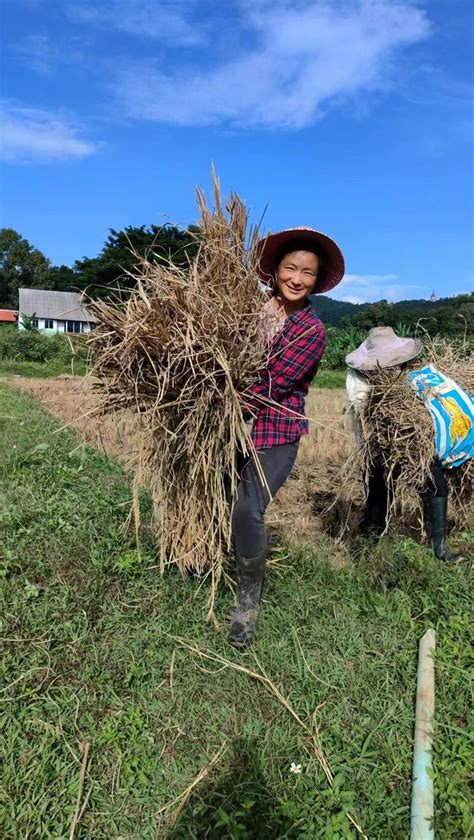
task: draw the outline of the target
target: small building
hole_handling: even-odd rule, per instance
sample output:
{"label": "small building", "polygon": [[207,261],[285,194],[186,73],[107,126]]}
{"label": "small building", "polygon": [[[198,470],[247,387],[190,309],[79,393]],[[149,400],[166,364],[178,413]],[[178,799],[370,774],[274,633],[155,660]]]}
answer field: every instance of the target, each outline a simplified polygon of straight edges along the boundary
{"label": "small building", "polygon": [[4,324],[16,324],[18,319],[18,312],[14,310],[6,309],[0,309],[0,326]]}
{"label": "small building", "polygon": [[22,316],[33,317],[33,326],[42,332],[52,334],[59,332],[72,333],[87,333],[97,321],[88,311],[81,301],[80,293],[33,289],[19,289],[19,312],[18,323],[19,329],[23,329]]}
{"label": "small building", "polygon": [[431,303],[432,302],[436,302],[437,301],[437,297],[434,290],[433,290],[431,295],[429,299]]}

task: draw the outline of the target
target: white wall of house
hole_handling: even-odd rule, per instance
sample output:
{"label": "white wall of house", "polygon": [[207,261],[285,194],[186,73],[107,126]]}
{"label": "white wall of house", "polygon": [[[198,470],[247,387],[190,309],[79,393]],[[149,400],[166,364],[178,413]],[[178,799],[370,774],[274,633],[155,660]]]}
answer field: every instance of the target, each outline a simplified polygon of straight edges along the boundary
{"label": "white wall of house", "polygon": [[[89,333],[92,328],[88,322],[80,322],[76,321],[70,322],[63,320],[37,318],[37,328],[40,332],[51,335],[68,331],[68,323],[70,332],[78,332],[77,330],[70,327],[75,324],[79,324],[81,333]],[[18,323],[19,330],[25,330],[20,316]]]}

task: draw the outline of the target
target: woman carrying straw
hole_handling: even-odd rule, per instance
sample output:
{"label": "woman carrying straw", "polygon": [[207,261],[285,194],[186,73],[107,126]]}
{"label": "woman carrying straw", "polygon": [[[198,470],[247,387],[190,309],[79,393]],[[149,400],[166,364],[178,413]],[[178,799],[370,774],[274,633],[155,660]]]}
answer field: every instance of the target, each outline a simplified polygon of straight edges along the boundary
{"label": "woman carrying straw", "polygon": [[269,289],[269,300],[263,305],[262,324],[271,348],[268,363],[260,374],[259,380],[242,395],[244,403],[252,413],[254,420],[251,436],[255,451],[242,468],[232,515],[232,523],[237,569],[237,606],[231,613],[229,642],[236,647],[244,647],[255,638],[267,556],[267,541],[264,516],[270,500],[287,479],[295,461],[300,438],[308,432],[308,422],[304,416],[304,401],[323,355],[326,343],[324,327],[311,306],[308,296],[313,293],[327,292],[340,282],[344,273],[344,260],[341,250],[331,238],[313,229],[300,227],[269,235],[260,245],[260,276]]}

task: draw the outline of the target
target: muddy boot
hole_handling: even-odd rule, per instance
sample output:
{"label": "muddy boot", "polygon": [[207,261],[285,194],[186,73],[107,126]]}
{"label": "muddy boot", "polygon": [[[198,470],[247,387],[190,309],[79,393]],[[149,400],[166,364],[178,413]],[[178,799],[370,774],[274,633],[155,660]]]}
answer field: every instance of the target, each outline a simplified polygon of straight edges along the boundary
{"label": "muddy boot", "polygon": [[253,558],[245,558],[237,555],[237,576],[238,580],[237,595],[237,605],[232,612],[228,640],[234,647],[244,647],[255,639],[257,628],[257,619],[262,591],[265,570],[266,550]]}
{"label": "muddy boot", "polygon": [[461,554],[448,551],[446,547],[447,523],[447,505],[448,501],[447,497],[429,496],[425,496],[424,503],[425,523],[428,537],[430,541],[433,551],[436,557],[446,563],[452,563],[461,558]]}

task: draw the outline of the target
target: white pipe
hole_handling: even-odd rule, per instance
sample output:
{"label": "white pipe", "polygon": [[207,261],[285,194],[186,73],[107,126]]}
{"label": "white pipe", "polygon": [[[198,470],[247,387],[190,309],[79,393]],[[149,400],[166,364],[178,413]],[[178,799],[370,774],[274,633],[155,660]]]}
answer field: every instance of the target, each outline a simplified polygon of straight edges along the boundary
{"label": "white pipe", "polygon": [[434,656],[436,640],[434,629],[428,629],[420,640],[417,679],[415,728],[414,735],[413,778],[411,810],[411,840],[434,840],[434,801],[431,757],[432,739],[432,726],[434,710]]}

